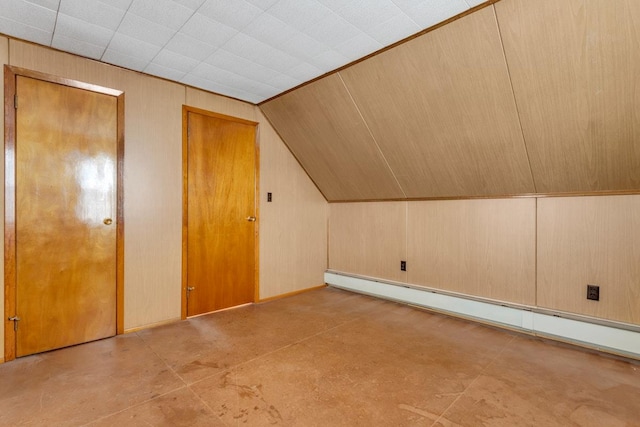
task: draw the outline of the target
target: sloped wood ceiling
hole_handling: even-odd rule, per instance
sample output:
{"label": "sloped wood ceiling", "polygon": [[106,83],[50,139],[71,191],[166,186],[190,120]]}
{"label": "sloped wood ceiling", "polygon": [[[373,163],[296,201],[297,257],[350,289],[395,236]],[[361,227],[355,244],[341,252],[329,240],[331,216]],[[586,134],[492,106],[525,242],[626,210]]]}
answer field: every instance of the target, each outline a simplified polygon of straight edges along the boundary
{"label": "sloped wood ceiling", "polygon": [[503,0],[375,56],[262,104],[260,107],[329,201],[406,199],[516,195],[520,194],[640,190],[640,3],[636,0]]}

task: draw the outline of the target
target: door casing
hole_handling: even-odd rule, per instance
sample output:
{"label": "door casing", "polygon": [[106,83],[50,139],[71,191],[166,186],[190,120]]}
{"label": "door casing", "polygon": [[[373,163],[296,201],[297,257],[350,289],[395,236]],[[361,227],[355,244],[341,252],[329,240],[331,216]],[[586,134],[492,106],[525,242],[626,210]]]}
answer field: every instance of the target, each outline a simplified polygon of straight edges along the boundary
{"label": "door casing", "polygon": [[4,239],[4,266],[5,293],[4,303],[5,313],[4,320],[5,344],[4,358],[6,362],[16,358],[16,336],[13,322],[7,319],[16,315],[16,190],[16,111],[15,104],[17,76],[21,76],[113,96],[117,99],[117,168],[116,177],[117,181],[116,212],[116,333],[121,335],[124,331],[124,188],[123,182],[124,170],[124,93],[120,91],[17,67],[4,65],[4,75],[5,97],[4,101],[5,113],[5,216]]}

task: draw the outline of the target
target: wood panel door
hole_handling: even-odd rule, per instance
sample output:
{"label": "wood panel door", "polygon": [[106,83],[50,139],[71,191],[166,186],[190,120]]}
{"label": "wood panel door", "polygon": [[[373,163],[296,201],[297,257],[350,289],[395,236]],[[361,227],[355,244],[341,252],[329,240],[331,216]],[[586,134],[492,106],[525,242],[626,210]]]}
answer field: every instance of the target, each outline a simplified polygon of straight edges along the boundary
{"label": "wood panel door", "polygon": [[186,315],[191,316],[248,303],[254,301],[256,269],[256,210],[255,205],[256,183],[256,166],[255,123],[193,110],[185,110],[187,129],[186,160],[187,177],[185,185],[186,207]]}
{"label": "wood panel door", "polygon": [[15,123],[15,314],[20,319],[15,328],[15,353],[18,357],[116,335],[117,215],[118,131],[118,98],[106,94],[18,75],[16,81],[17,104]]}

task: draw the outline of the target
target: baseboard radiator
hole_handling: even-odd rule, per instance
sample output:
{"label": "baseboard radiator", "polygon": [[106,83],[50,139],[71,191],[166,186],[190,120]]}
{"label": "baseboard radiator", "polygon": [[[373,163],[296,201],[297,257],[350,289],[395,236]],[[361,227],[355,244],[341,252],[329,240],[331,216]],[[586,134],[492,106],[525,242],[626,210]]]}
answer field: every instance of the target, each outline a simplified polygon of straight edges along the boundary
{"label": "baseboard radiator", "polygon": [[328,285],[338,288],[420,307],[521,332],[581,346],[634,359],[640,359],[640,326],[597,319],[555,311],[499,302],[417,286],[328,270],[325,274],[325,281]]}

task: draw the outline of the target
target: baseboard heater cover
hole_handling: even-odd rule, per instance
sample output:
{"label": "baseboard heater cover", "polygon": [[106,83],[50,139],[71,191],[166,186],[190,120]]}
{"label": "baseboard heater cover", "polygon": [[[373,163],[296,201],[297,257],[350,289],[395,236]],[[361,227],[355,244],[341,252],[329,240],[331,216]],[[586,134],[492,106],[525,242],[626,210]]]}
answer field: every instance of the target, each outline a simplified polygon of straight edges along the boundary
{"label": "baseboard heater cover", "polygon": [[325,283],[334,287],[435,310],[508,328],[539,336],[557,340],[640,360],[640,336],[639,332],[542,313],[535,312],[527,309],[507,306],[450,295],[438,293],[428,289],[422,289],[389,282],[362,278],[328,271],[325,275]]}

